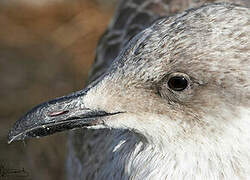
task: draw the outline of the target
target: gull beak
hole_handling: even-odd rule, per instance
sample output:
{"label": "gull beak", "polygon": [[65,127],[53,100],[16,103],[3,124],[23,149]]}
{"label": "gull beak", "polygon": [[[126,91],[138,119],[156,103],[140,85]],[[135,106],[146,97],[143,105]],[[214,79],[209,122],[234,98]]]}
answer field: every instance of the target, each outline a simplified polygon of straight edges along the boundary
{"label": "gull beak", "polygon": [[108,113],[104,111],[94,110],[89,108],[85,106],[84,101],[84,97],[86,94],[86,90],[82,90],[71,94],[67,96],[61,97],[41,104],[35,107],[27,113],[21,118],[16,122],[10,131],[8,137],[8,143],[17,140],[22,140],[28,137],[35,137],[46,136],[58,132],[72,129],[77,128],[85,127],[89,126],[102,125],[105,118],[119,113],[121,112],[112,113]]}

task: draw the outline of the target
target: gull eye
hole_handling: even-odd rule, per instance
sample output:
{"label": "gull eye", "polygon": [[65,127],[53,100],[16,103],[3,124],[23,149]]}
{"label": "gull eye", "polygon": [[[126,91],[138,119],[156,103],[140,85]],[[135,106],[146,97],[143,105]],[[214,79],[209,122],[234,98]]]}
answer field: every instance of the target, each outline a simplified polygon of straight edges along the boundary
{"label": "gull eye", "polygon": [[169,88],[175,91],[182,91],[188,87],[188,80],[183,76],[175,76],[171,77],[168,81],[168,84]]}

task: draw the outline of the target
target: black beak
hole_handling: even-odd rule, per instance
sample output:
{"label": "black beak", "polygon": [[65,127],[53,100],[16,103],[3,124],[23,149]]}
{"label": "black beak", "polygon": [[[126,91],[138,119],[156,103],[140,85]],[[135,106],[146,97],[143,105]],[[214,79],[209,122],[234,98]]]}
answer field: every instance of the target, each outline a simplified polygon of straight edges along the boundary
{"label": "black beak", "polygon": [[98,125],[102,124],[105,117],[113,115],[120,113],[121,112],[113,113],[108,113],[104,111],[92,110],[86,107],[84,103],[84,97],[87,91],[79,91],[66,96],[49,101],[41,104],[35,107],[27,113],[15,123],[8,135],[8,144],[15,140],[22,140],[28,137],[35,137],[46,136],[58,132],[81,127]]}

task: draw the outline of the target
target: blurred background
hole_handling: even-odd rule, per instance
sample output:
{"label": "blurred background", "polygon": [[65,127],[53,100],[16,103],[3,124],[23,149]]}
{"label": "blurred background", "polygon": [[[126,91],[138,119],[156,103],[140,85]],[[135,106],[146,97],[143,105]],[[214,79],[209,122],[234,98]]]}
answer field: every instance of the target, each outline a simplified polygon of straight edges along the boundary
{"label": "blurred background", "polygon": [[114,10],[116,0],[7,0],[1,0],[0,3],[0,110],[0,179],[21,179],[44,180],[65,179],[65,162],[67,151],[67,133],[65,132],[39,139],[31,139],[24,142],[17,142],[7,145],[7,135],[9,130],[17,119],[34,106],[50,99],[60,96],[65,95],[83,88],[86,80],[88,71],[94,59],[96,46],[99,38],[106,28]]}

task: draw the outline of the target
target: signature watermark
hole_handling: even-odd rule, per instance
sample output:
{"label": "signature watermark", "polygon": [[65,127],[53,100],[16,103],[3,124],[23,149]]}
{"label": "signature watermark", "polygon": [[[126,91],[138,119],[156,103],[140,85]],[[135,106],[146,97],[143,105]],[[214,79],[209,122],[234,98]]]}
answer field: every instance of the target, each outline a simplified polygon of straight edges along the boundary
{"label": "signature watermark", "polygon": [[0,179],[7,179],[15,177],[16,178],[25,178],[29,177],[29,173],[23,168],[14,168],[8,167],[7,163],[1,162],[0,163]]}

